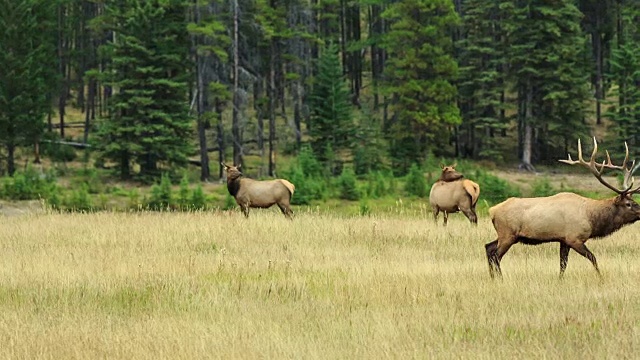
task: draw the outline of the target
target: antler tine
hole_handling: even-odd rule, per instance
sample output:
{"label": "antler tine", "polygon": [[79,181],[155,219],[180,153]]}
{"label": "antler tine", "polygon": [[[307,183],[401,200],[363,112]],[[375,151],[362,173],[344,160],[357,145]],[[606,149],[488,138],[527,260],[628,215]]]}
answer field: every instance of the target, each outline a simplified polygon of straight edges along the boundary
{"label": "antler tine", "polygon": [[[625,147],[627,148],[624,166],[616,166],[611,163],[609,152],[606,152],[607,156],[607,160],[602,162],[602,164],[596,163],[595,159],[597,154],[598,148],[597,140],[594,135],[593,139],[594,145],[590,160],[587,162],[583,159],[581,144],[581,140],[578,138],[578,160],[573,160],[569,154],[567,160],[558,160],[561,162],[572,165],[579,164],[587,167],[600,183],[611,190],[619,194],[624,194],[629,192],[630,186],[624,190],[618,189],[607,182],[602,178],[603,172],[605,168],[614,169],[620,169],[625,171],[625,188],[630,176],[631,171],[626,168],[626,163],[628,160],[628,148],[625,142]],[[633,191],[640,191],[640,185],[639,188]]]}
{"label": "antler tine", "polygon": [[[631,195],[635,194],[640,193],[640,185],[634,189],[632,190],[631,191],[631,187],[633,187],[634,181],[633,173],[639,168],[640,168],[640,163],[636,164],[636,160],[633,160],[631,168],[631,169],[627,178],[626,176],[624,181],[629,182],[626,193],[630,194]],[[626,182],[625,185],[627,185]]]}

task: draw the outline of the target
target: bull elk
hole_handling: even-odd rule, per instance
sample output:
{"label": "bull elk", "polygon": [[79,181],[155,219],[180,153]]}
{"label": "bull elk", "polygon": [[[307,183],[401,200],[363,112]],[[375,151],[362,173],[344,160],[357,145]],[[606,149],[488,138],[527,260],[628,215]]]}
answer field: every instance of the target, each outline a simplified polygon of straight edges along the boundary
{"label": "bull elk", "polygon": [[287,218],[292,219],[293,212],[290,206],[290,201],[296,187],[290,182],[284,179],[266,180],[261,181],[244,177],[240,169],[240,165],[236,166],[229,166],[224,163],[220,163],[226,169],[227,183],[227,188],[231,196],[235,198],[236,202],[240,207],[245,216],[248,217],[250,208],[268,208],[276,204]]}
{"label": "bull elk", "polygon": [[[621,165],[613,165],[607,150],[605,162],[596,163],[597,142],[594,136],[594,147],[589,162],[583,159],[580,140],[578,140],[578,160],[572,160],[570,153],[567,160],[558,160],[569,165],[577,164],[587,167],[601,184],[619,195],[612,198],[597,200],[586,198],[574,193],[564,192],[549,197],[531,198],[511,198],[489,209],[489,213],[498,236],[496,240],[485,245],[491,278],[501,274],[500,261],[510,247],[518,242],[531,245],[552,242],[560,242],[560,277],[564,272],[567,265],[569,250],[572,249],[589,260],[599,275],[600,273],[596,258],[584,244],[588,239],[605,237],[626,225],[631,224],[640,219],[640,206],[632,199],[632,195],[640,192],[640,186],[632,190],[634,181],[633,174],[636,169],[635,160],[629,165],[629,150],[625,141],[626,155]],[[602,177],[604,169],[622,170],[624,174],[623,188],[619,189],[605,181]]]}
{"label": "bull elk", "polygon": [[455,164],[449,166],[441,165],[442,171],[440,178],[434,184],[431,189],[429,198],[434,214],[434,219],[437,223],[439,212],[443,212],[445,226],[448,220],[448,214],[460,211],[468,218],[471,223],[477,224],[477,217],[475,209],[480,193],[480,188],[478,184],[468,179],[463,179],[463,175],[455,170]]}

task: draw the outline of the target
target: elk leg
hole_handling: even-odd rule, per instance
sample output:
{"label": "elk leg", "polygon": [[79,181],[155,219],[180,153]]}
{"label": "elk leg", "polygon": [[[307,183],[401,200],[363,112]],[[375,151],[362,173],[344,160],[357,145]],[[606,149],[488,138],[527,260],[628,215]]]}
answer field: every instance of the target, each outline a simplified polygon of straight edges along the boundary
{"label": "elk leg", "polygon": [[470,221],[473,224],[477,225],[477,216],[474,210],[472,209],[461,209],[461,210],[464,214]]}
{"label": "elk leg", "polygon": [[438,207],[436,207],[433,209],[434,215],[434,220],[436,223],[437,225],[437,220],[440,210]]}
{"label": "elk leg", "polygon": [[560,244],[560,277],[562,277],[565,271],[567,264],[568,260],[568,256],[570,248],[569,245],[566,244],[562,242]]}
{"label": "elk leg", "polygon": [[286,205],[284,205],[278,204],[278,206],[284,215],[291,220],[292,220],[292,210]]}
{"label": "elk leg", "polygon": [[593,265],[599,276],[602,276],[599,270],[599,269],[596,258],[593,254],[584,244],[585,243],[578,242],[575,244],[570,245],[572,249],[573,249],[581,255],[590,260]]}
{"label": "elk leg", "polygon": [[489,268],[491,278],[494,278],[497,273],[501,277],[501,271],[500,267],[499,260],[496,255],[497,250],[498,240],[495,240],[485,245],[486,252]]}
{"label": "elk leg", "polygon": [[242,206],[241,204],[241,209],[246,218],[250,217],[249,216],[249,205],[247,204],[243,204]]}
{"label": "elk leg", "polygon": [[444,223],[445,227],[447,225],[448,217],[448,213],[447,211],[443,211],[444,219]]}

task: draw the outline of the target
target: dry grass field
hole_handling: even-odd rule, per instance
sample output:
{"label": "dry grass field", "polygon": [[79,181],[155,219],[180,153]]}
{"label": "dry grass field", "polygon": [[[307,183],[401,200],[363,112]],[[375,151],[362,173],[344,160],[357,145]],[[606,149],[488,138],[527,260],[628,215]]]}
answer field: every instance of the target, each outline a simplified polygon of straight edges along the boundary
{"label": "dry grass field", "polygon": [[504,280],[490,280],[483,245],[495,237],[488,218],[482,217],[476,229],[460,214],[452,215],[447,229],[429,219],[406,216],[340,218],[309,213],[297,215],[292,223],[274,210],[257,210],[246,220],[239,212],[46,214],[0,217],[0,357],[15,359],[189,359],[212,358],[273,359],[492,358],[575,358],[579,359],[636,358],[640,352],[640,224],[632,225],[606,239],[587,243],[598,258],[604,277],[600,281],[589,262],[572,251],[565,279],[559,279],[558,245],[514,246],[502,261]]}

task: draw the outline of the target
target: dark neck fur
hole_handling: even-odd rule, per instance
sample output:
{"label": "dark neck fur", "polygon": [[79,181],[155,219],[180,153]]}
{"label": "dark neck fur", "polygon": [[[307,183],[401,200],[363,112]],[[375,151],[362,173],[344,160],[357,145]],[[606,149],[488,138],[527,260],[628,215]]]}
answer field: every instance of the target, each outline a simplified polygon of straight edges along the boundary
{"label": "dark neck fur", "polygon": [[606,200],[602,200],[603,202],[600,206],[596,207],[589,216],[592,228],[591,237],[604,237],[618,230],[624,226],[632,222],[625,222],[622,214],[621,213],[622,209],[615,204],[614,199],[608,199]]}
{"label": "dark neck fur", "polygon": [[240,181],[242,177],[242,173],[238,175],[234,175],[233,177],[229,176],[227,178],[227,187],[229,192],[231,196],[235,197],[237,194],[240,188]]}

